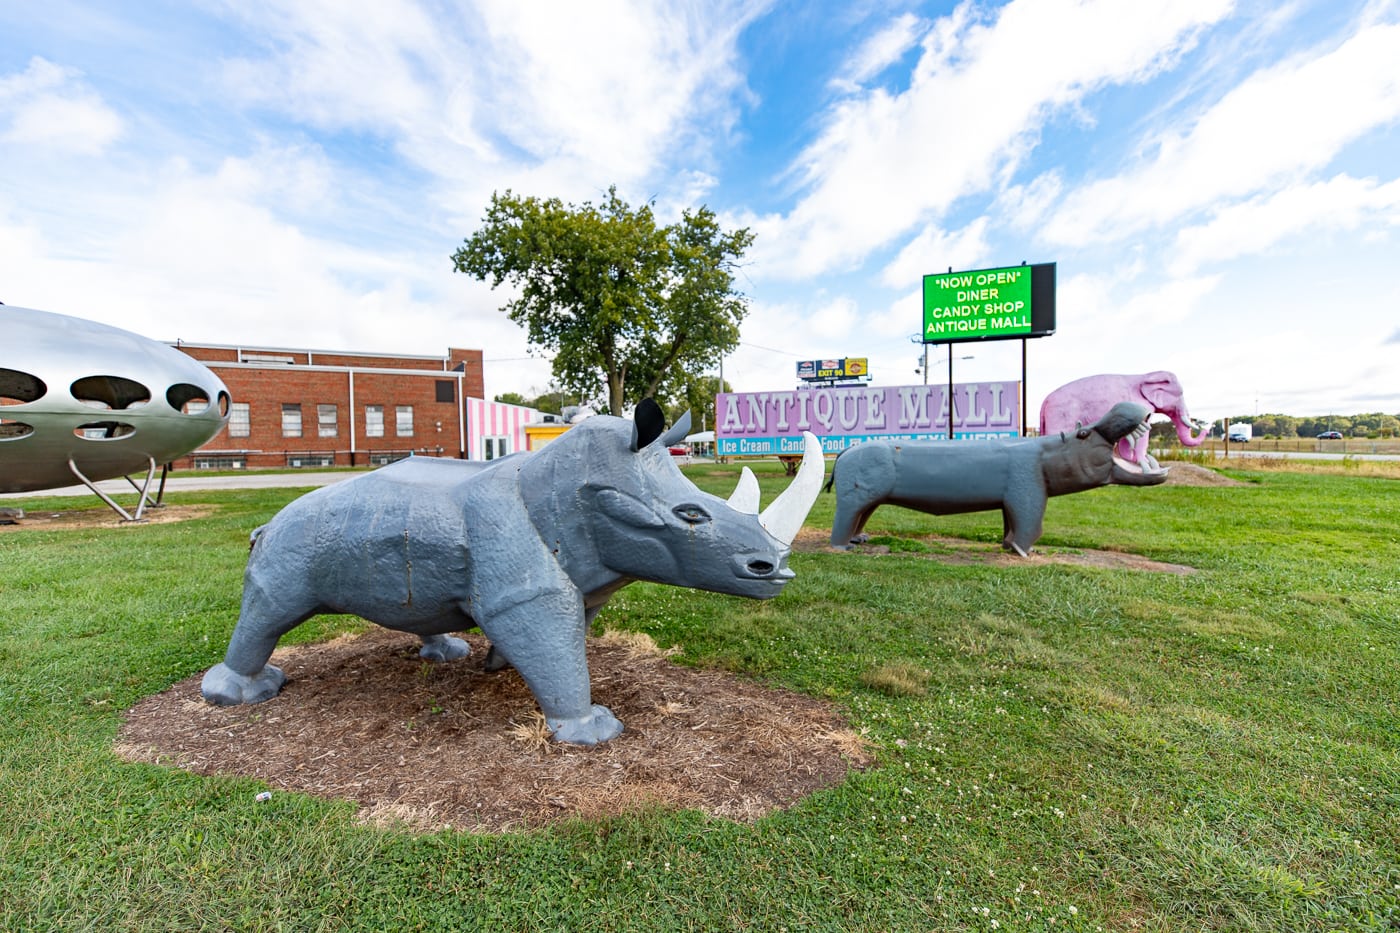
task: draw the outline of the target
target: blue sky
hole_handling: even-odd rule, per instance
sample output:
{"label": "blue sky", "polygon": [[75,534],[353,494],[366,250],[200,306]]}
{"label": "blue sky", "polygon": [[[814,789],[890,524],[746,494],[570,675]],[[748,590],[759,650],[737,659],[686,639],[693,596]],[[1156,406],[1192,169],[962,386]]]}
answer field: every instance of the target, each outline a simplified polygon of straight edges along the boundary
{"label": "blue sky", "polygon": [[[450,254],[480,221],[493,190],[598,202],[611,184],[635,204],[651,199],[665,221],[700,203],[757,234],[738,283],[751,302],[740,349],[725,359],[725,376],[739,391],[791,388],[798,359],[866,356],[877,384],[917,383],[922,274],[1032,262],[1058,263],[1058,333],[1027,345],[1031,419],[1046,391],[1081,375],[1170,369],[1180,376],[1193,415],[1400,411],[1400,3],[1357,0],[1015,0],[1009,3],[793,2],[551,3],[321,0],[139,3],[54,1],[0,6],[0,301],[111,322],[159,339],[442,354],[449,345],[485,349],[487,393],[544,391],[549,371],[499,309],[506,296],[451,270]],[[957,381],[1020,378],[1020,342],[956,345]],[[946,379],[945,348],[932,349],[934,381]]]}

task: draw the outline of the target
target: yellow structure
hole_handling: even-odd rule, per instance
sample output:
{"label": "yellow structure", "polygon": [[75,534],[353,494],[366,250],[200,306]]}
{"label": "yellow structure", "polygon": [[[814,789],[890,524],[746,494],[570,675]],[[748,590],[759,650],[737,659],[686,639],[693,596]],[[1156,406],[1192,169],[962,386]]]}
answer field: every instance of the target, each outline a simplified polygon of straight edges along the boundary
{"label": "yellow structure", "polygon": [[526,450],[531,451],[539,450],[571,428],[573,425],[562,423],[538,423],[525,425],[524,430],[526,437]]}

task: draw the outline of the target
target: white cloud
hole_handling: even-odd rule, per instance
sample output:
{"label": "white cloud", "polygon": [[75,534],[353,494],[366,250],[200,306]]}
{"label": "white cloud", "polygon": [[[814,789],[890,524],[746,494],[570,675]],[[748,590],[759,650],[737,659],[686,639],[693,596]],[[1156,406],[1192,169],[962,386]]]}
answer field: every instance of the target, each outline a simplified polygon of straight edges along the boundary
{"label": "white cloud", "polygon": [[1226,199],[1264,191],[1326,165],[1346,145],[1370,130],[1400,120],[1400,24],[1368,25],[1330,52],[1295,58],[1255,74],[1229,92],[1196,119],[1192,125],[1163,132],[1154,141],[1155,157],[1135,170],[1090,184],[1068,196],[1043,231],[1052,243],[1076,245],[1106,239],[1168,222]]}
{"label": "white cloud", "polygon": [[809,331],[808,338],[816,338],[833,343],[839,343],[847,340],[858,322],[857,304],[847,296],[840,296],[812,310],[805,319]]}
{"label": "white cloud", "polygon": [[527,359],[525,333],[498,310],[502,298],[483,285],[450,271],[444,253],[431,255],[384,242],[360,248],[282,219],[273,209],[297,178],[311,178],[315,188],[320,159],[290,150],[267,150],[245,160],[228,158],[210,173],[201,173],[178,161],[169,162],[146,184],[102,205],[103,249],[78,256],[37,228],[9,214],[0,201],[0,255],[3,259],[4,301],[111,323],[155,338],[333,349],[370,349],[428,355],[444,352],[449,345],[486,349],[488,394],[549,384],[548,361]]}
{"label": "white cloud", "polygon": [[1268,196],[1261,196],[1220,209],[1208,223],[1183,228],[1177,234],[1171,269],[1174,275],[1188,274],[1202,265],[1224,263],[1238,257],[1259,254],[1302,232],[1312,236],[1329,231],[1356,229],[1366,223],[1400,224],[1400,180],[1379,186],[1375,179],[1356,179],[1342,173],[1327,181],[1291,187]]}
{"label": "white cloud", "polygon": [[997,214],[1004,218],[1010,228],[1022,231],[1032,230],[1039,226],[1050,213],[1061,197],[1064,186],[1063,180],[1057,171],[1049,171],[1038,176],[1026,185],[1015,185],[1005,188],[996,199],[995,209]]}
{"label": "white cloud", "polygon": [[1141,81],[1163,69],[1194,43],[1197,31],[1228,13],[1229,0],[1123,4],[1109,0],[1033,2],[1014,0],[989,24],[973,23],[968,3],[938,22],[924,41],[923,53],[908,90],[895,95],[881,89],[836,104],[818,139],[803,152],[796,167],[806,194],[786,218],[765,218],[766,225],[784,229],[772,241],[784,244],[783,253],[769,252],[766,272],[797,277],[848,267],[931,216],[942,214],[958,197],[991,187],[1005,167],[1030,151],[1023,137],[1036,131],[1053,111],[1070,106],[1095,89],[1114,83]]}
{"label": "white cloud", "polygon": [[432,106],[434,85],[450,66],[454,52],[440,27],[413,0],[385,0],[371,4],[349,4],[317,0],[295,4],[227,2],[225,8],[228,16],[243,21],[249,32],[269,46],[271,54],[264,59],[238,58],[224,64],[226,86],[238,99],[286,112],[313,125],[334,129],[346,128],[381,133],[402,132],[423,120]]}
{"label": "white cloud", "polygon": [[912,282],[921,282],[924,275],[935,273],[948,268],[957,269],[976,268],[990,252],[986,237],[988,220],[984,215],[956,231],[949,232],[931,224],[926,226],[902,248],[898,256],[881,271],[880,276],[882,283],[892,288],[905,288]]}
{"label": "white cloud", "polygon": [[121,136],[124,128],[122,118],[103,102],[101,97],[85,86],[78,71],[58,66],[40,57],[33,57],[24,72],[0,80],[0,142],[56,150],[78,155],[98,155]]}
{"label": "white cloud", "polygon": [[[733,0],[724,4],[526,3],[490,0],[457,10],[429,12],[412,0],[398,0],[368,6],[326,3],[277,7],[230,4],[230,12],[274,39],[275,49],[265,58],[244,57],[227,65],[228,83],[243,100],[284,110],[313,124],[385,135],[407,157],[439,178],[456,213],[479,213],[490,190],[506,187],[569,199],[594,197],[613,182],[627,195],[659,172],[678,151],[685,151],[690,169],[704,171],[704,152],[726,136],[743,79],[736,66],[736,41],[742,29],[767,3]],[[490,175],[489,185],[472,177]]]}
{"label": "white cloud", "polygon": [[851,92],[901,58],[918,40],[926,24],[918,17],[910,13],[905,13],[865,40],[849,58],[841,74],[831,80],[830,85],[838,91]]}

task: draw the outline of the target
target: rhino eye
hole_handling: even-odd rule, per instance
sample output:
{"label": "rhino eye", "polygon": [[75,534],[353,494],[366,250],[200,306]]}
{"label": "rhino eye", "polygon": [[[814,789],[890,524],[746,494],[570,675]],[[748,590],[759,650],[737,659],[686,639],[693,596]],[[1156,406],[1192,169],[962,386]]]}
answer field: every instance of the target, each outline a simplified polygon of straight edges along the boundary
{"label": "rhino eye", "polygon": [[712,518],[707,511],[699,505],[685,504],[674,508],[673,512],[682,520],[693,525],[709,522]]}

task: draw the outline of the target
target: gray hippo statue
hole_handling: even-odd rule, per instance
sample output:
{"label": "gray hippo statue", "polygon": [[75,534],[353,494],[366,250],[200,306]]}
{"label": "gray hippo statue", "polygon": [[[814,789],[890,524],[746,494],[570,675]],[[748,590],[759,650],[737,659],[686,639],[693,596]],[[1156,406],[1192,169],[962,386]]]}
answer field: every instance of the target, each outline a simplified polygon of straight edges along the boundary
{"label": "gray hippo statue", "polygon": [[648,399],[638,406],[634,421],[608,416],[590,417],[541,449],[486,463],[415,457],[310,493],[292,502],[253,535],[240,615],[223,662],[208,670],[201,687],[205,699],[220,705],[261,702],[278,694],[286,677],[267,661],[281,636],[316,613],[349,613],[423,638],[422,656],[447,661],[470,653],[466,642],[447,633],[479,627],[491,642],[487,669],[513,665],[527,682],[556,741],[593,745],[615,737],[624,727],[605,706],[592,704],[584,641],[591,620],[616,591],[638,579],[761,599],[774,598],[794,575],[786,566],[790,545],[820,489],[824,467],[818,439],[808,434],[802,470],[761,516],[757,483],[746,469],[730,501],[702,492],[683,476],[666,449],[689,430],[688,414],[667,434],[659,406]]}
{"label": "gray hippo statue", "polygon": [[1048,498],[1111,484],[1142,486],[1163,483],[1168,473],[1153,462],[1142,464],[1124,460],[1114,453],[1120,439],[1146,433],[1150,409],[1138,403],[1120,402],[1095,424],[1069,432],[1027,439],[965,441],[869,441],[845,450],[836,460],[827,489],[835,488],[837,500],[830,544],[843,549],[867,539],[860,532],[878,505],[890,504],[938,515],[1001,509],[1004,520],[1003,547],[1025,557],[1043,532],[1043,518]]}

